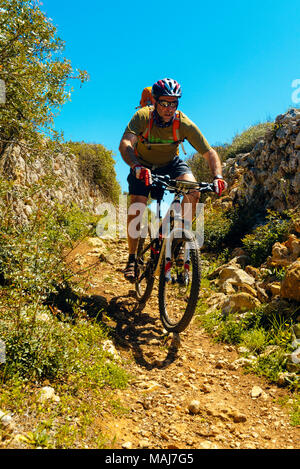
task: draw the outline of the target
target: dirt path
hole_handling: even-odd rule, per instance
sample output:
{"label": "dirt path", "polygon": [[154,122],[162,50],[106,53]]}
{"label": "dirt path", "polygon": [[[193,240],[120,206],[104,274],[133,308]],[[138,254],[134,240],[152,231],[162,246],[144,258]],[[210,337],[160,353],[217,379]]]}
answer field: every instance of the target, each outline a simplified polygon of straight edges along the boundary
{"label": "dirt path", "polygon": [[[116,436],[115,448],[187,449],[198,448],[243,449],[291,449],[300,447],[300,429],[290,425],[287,408],[279,404],[288,392],[254,375],[243,373],[243,369],[235,364],[239,356],[234,347],[215,344],[195,320],[179,338],[165,335],[159,319],[155,285],[153,295],[142,312],[136,312],[137,305],[131,285],[124,280],[122,272],[127,256],[126,241],[120,240],[117,244],[112,241],[109,249],[94,272],[89,293],[108,303],[109,316],[105,320],[113,332],[114,345],[129,372],[134,376],[128,389],[116,391],[116,397],[128,411],[121,417],[115,418],[108,415],[99,424],[107,435]],[[82,269],[99,259],[99,252],[87,245],[81,245],[73,254]],[[120,267],[116,272],[115,263]]]}

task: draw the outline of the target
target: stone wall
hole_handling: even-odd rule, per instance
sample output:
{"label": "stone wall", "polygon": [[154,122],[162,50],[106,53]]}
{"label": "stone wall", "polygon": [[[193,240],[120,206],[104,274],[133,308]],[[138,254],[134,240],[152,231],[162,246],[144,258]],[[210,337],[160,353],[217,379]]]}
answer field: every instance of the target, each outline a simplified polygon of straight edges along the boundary
{"label": "stone wall", "polygon": [[252,205],[263,211],[267,209],[275,210],[280,212],[289,208],[295,208],[300,202],[300,109],[291,109],[287,113],[277,116],[274,125],[274,129],[268,132],[264,138],[258,142],[250,153],[240,154],[236,158],[228,159],[224,165],[224,175],[229,184],[227,195],[229,200],[242,205]]}
{"label": "stone wall", "polygon": [[[0,174],[6,179],[14,182],[14,188],[32,188],[37,185],[37,192],[31,197],[27,197],[24,201],[23,197],[18,197],[18,190],[13,190],[11,193],[13,209],[18,221],[26,222],[27,218],[32,212],[36,205],[37,200],[41,199],[45,202],[50,205],[56,202],[68,205],[74,203],[82,209],[94,211],[99,203],[103,202],[104,198],[101,192],[101,188],[92,182],[83,177],[78,168],[75,156],[64,154],[60,152],[54,152],[50,154],[46,149],[44,154],[40,154],[37,158],[31,158],[29,153],[25,151],[23,145],[11,145],[0,155]],[[51,182],[41,190],[38,189],[38,185],[42,183],[45,178]]]}

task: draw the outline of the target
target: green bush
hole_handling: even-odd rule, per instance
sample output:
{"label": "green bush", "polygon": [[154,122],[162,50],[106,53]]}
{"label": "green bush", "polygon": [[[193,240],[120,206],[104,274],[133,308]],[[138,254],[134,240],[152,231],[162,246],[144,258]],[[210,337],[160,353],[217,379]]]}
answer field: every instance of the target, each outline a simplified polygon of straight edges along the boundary
{"label": "green bush", "polygon": [[245,326],[243,320],[237,316],[232,314],[224,315],[219,311],[213,311],[207,314],[199,314],[198,317],[200,319],[201,323],[208,332],[213,335],[217,342],[221,342],[235,344],[239,344],[241,341],[241,337],[245,329]]}
{"label": "green bush", "polygon": [[[0,379],[5,380],[14,376],[29,379],[57,379],[74,372],[81,366],[87,356],[87,362],[91,357],[92,344],[78,346],[80,334],[62,311],[58,317],[53,317],[47,305],[51,303],[51,299],[65,291],[65,301],[70,311],[74,313],[71,319],[76,322],[85,314],[85,306],[82,299],[83,290],[78,280],[74,280],[73,272],[64,259],[64,252],[73,250],[74,242],[94,229],[95,217],[80,210],[75,206],[70,208],[59,205],[52,208],[41,202],[37,210],[33,212],[26,224],[13,224],[13,210],[7,205],[0,222],[0,271],[2,275],[0,288],[1,298],[0,321],[0,338],[4,341],[6,348],[6,363],[0,366]],[[94,345],[98,344],[96,352],[98,358],[94,360],[103,367],[104,358],[100,360],[100,343],[104,336],[104,332],[99,325],[94,325]],[[104,367],[102,380],[110,385],[114,376],[118,373],[117,381],[121,383],[120,372],[111,367]],[[12,194],[14,189],[12,185],[2,180],[0,195],[3,201],[7,200],[7,196]],[[17,189],[19,197],[26,197],[26,190]],[[83,336],[88,339],[86,329]],[[82,352],[77,352],[82,346]]]}
{"label": "green bush", "polygon": [[222,320],[219,324],[218,335],[218,340],[222,342],[234,344],[240,344],[244,327],[243,322],[237,316],[229,314],[227,317],[222,318]]}
{"label": "green bush", "polygon": [[286,363],[287,359],[284,350],[280,349],[265,356],[264,355],[258,356],[257,361],[253,362],[253,364],[249,367],[249,371],[252,371],[256,373],[261,376],[265,376],[267,378],[272,382],[276,383],[280,374],[285,368]]}
{"label": "green bush", "polygon": [[205,212],[204,219],[204,249],[209,251],[213,251],[216,253],[220,252],[224,247],[228,238],[230,232],[233,226],[234,220],[234,214],[232,210],[227,211],[221,210],[217,208],[210,208]]}
{"label": "green bush", "polygon": [[251,352],[257,352],[262,351],[267,341],[267,336],[266,331],[262,328],[257,328],[259,329],[255,329],[247,330],[241,334],[241,343]]}
{"label": "green bush", "polygon": [[233,158],[237,155],[243,153],[247,153],[251,151],[254,147],[256,143],[264,137],[267,131],[273,129],[273,123],[267,122],[251,126],[246,130],[241,133],[236,135],[230,144],[225,147],[221,147],[222,160],[225,160],[229,158]]}
{"label": "green bush", "polygon": [[96,227],[101,217],[85,211],[81,209],[74,203],[66,210],[65,206],[61,204],[56,204],[55,209],[55,217],[59,225],[61,230],[67,234],[71,241],[73,241],[84,238],[87,234],[95,235],[96,231]]}
{"label": "green bush", "polygon": [[79,169],[86,179],[98,185],[104,196],[110,199],[114,203],[118,203],[121,191],[120,186],[116,179],[116,174],[114,166],[115,162],[112,156],[112,152],[108,150],[101,144],[90,144],[83,142],[74,142],[70,141],[64,146],[70,151],[77,156],[78,165]]}
{"label": "green bush", "polygon": [[241,240],[243,237],[253,225],[255,217],[255,211],[248,208],[247,211],[242,207],[232,207],[225,210],[221,208],[208,206],[205,210],[204,217],[204,249],[215,252],[217,254],[224,251],[224,249],[231,248],[241,244]]}
{"label": "green bush", "polygon": [[298,392],[298,395],[296,395],[292,404],[291,413],[291,425],[296,427],[298,426],[299,428],[300,424],[300,395]]}
{"label": "green bush", "polygon": [[[12,321],[0,321],[0,337],[4,341],[6,349],[6,364],[1,366],[3,367],[2,375],[4,380],[15,377],[40,380],[45,378],[50,379],[59,379],[70,373],[73,363],[71,356],[74,352],[74,341],[72,331],[66,324],[56,321],[55,323],[48,321],[39,321],[35,311],[35,318],[28,316],[28,308],[24,307],[21,312],[21,317],[17,324]],[[41,312],[41,306],[38,311]]]}
{"label": "green bush", "polygon": [[62,321],[50,316],[48,308],[39,306],[39,311],[29,311],[31,308],[23,308],[21,316],[17,324],[10,318],[1,314],[0,319],[0,336],[6,347],[6,362],[0,366],[0,378],[3,383],[13,379],[33,380],[39,382],[45,379],[66,381],[68,377],[79,377],[88,384],[96,384],[101,387],[108,386],[115,388],[121,388],[126,386],[128,381],[128,375],[112,358],[109,353],[103,350],[102,345],[107,336],[103,326],[95,321],[79,320],[75,322]]}
{"label": "green bush", "polygon": [[11,295],[27,296],[37,294],[43,299],[51,292],[55,290],[55,285],[63,284],[70,274],[68,268],[63,261],[63,248],[72,249],[73,241],[82,238],[95,230],[96,223],[99,218],[84,212],[74,205],[71,209],[61,205],[56,205],[52,208],[40,208],[32,214],[27,224],[17,225],[6,223],[12,212],[7,212],[5,217],[0,221],[0,271],[4,274],[6,281],[14,286]]}
{"label": "green bush", "polygon": [[280,214],[275,214],[270,211],[267,217],[269,221],[265,224],[254,229],[252,233],[246,235],[242,240],[243,245],[250,257],[252,265],[257,267],[264,263],[272,251],[272,247],[275,242],[282,242],[288,234],[291,224],[291,222],[289,218],[284,219]]}
{"label": "green bush", "polygon": [[[216,310],[208,313],[203,312],[203,304],[197,308],[197,317],[207,332],[213,335],[214,339],[218,342],[228,343],[246,347],[246,355],[253,354],[256,358],[247,364],[247,370],[252,371],[260,375],[265,376],[271,381],[277,382],[281,373],[287,371],[287,366],[288,358],[293,349],[292,347],[293,335],[293,325],[298,315],[299,308],[297,304],[288,304],[279,306],[277,304],[267,303],[254,310],[240,315],[236,314],[224,314],[220,311]],[[295,389],[299,386],[299,377],[297,377],[290,382],[291,387]]]}

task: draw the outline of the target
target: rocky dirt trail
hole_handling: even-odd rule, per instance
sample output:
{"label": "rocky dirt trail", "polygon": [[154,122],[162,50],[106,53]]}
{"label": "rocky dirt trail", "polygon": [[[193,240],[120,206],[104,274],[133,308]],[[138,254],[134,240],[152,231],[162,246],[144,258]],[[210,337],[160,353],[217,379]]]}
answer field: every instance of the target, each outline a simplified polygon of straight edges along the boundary
{"label": "rocky dirt trail", "polygon": [[116,397],[128,411],[121,416],[115,417],[106,412],[99,421],[102,431],[115,438],[115,448],[142,449],[295,449],[300,447],[300,428],[291,426],[287,408],[279,403],[287,395],[287,390],[276,386],[255,375],[244,373],[235,347],[222,344],[216,344],[194,320],[180,338],[166,335],[159,320],[156,285],[148,303],[142,311],[137,311],[137,304],[132,286],[124,280],[122,271],[127,258],[126,240],[106,241],[104,255],[102,241],[98,239],[93,248],[88,242],[78,246],[72,254],[77,269],[84,269],[98,260],[100,251],[100,260],[93,272],[89,293],[108,306],[108,317],[103,318],[113,332],[114,347],[124,366],[133,377],[128,388],[116,391]]}

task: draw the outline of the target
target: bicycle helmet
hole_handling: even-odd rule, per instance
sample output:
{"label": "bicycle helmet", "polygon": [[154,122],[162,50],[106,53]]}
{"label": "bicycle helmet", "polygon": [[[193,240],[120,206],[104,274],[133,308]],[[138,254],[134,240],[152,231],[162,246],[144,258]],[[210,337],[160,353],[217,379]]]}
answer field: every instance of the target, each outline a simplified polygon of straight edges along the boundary
{"label": "bicycle helmet", "polygon": [[163,96],[167,96],[180,98],[181,96],[181,87],[179,83],[175,80],[169,78],[165,78],[156,82],[152,87],[152,94],[155,99],[159,99],[159,97]]}

